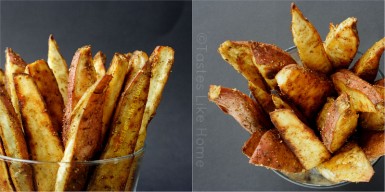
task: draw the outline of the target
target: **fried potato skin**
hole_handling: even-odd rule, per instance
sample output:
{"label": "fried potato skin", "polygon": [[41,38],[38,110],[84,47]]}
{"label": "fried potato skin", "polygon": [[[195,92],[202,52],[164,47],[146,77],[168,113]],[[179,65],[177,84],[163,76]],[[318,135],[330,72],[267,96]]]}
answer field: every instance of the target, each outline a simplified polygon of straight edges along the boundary
{"label": "fried potato skin", "polygon": [[367,157],[369,161],[371,161],[385,155],[385,136],[384,138],[385,132],[383,131],[361,130],[363,131],[360,133],[359,144],[362,149]]}
{"label": "fried potato skin", "polygon": [[236,71],[240,73],[250,82],[257,86],[261,89],[266,91],[268,90],[263,78],[254,63],[253,58],[254,56],[251,47],[250,43],[246,41],[225,41],[219,46],[218,51],[223,59],[231,65]]}
{"label": "fried potato skin", "polygon": [[355,131],[357,124],[358,119],[358,115],[351,105],[348,97],[346,93],[343,93],[332,103],[330,107],[327,107],[326,116],[324,121],[324,126],[320,128],[321,132],[322,140],[327,149],[332,153],[338,150],[347,140],[351,134]]}
{"label": "fried potato skin", "polygon": [[325,102],[327,97],[331,95],[333,91],[333,86],[331,82],[327,77],[322,74],[310,70],[298,65],[286,65],[275,77],[282,94],[289,98],[307,118],[312,119],[320,109]]}
{"label": "fried potato skin", "polygon": [[93,60],[93,65],[95,69],[97,75],[97,79],[100,79],[105,75],[106,71],[105,66],[106,60],[106,56],[102,51],[98,51],[94,57]]}
{"label": "fried potato skin", "polygon": [[264,133],[259,142],[255,150],[250,159],[249,163],[259,166],[263,166],[283,172],[290,173],[295,173],[302,172],[304,169],[298,159],[288,146],[283,141],[279,134],[279,132],[275,129],[271,129]]}
{"label": "fried potato skin", "polygon": [[384,51],[385,47],[385,37],[378,41],[367,50],[355,64],[352,69],[352,70],[356,75],[370,83],[372,83],[375,79],[377,75],[380,63],[380,59]]}
{"label": "fried potato skin", "polygon": [[26,70],[33,79],[40,93],[43,98],[47,108],[48,113],[50,117],[55,131],[60,134],[62,130],[62,124],[64,109],[65,105],[56,80],[54,75],[47,63],[43,60],[39,60],[27,65]]}
{"label": "fried potato skin", "polygon": [[366,157],[362,149],[354,142],[350,142],[345,144],[341,149],[337,151],[331,159],[323,163],[317,167],[317,170],[326,178],[331,181],[336,182],[346,181],[355,182],[369,182],[374,173],[374,171],[370,163]]}
{"label": "fried potato skin", "polygon": [[[7,94],[5,90],[0,90],[0,113],[2,114],[0,117],[0,132],[3,143],[4,150],[6,155],[10,157],[21,159],[29,159],[28,148],[24,136],[21,124],[13,107],[10,99]],[[17,191],[34,191],[33,174],[31,165],[26,164],[17,162],[13,162],[8,164],[9,173],[12,179],[12,183]]]}
{"label": "fried potato skin", "polygon": [[375,105],[382,101],[381,96],[370,84],[360,78],[350,71],[345,69],[342,69],[335,73],[331,77],[335,88],[339,94],[344,92],[348,94],[354,109],[358,111],[365,112],[376,112]]}
{"label": "fried potato skin", "polygon": [[[0,163],[0,191],[15,191],[14,186],[13,188],[12,180],[9,173],[8,166],[6,162],[7,161],[1,160]],[[5,156],[6,156],[5,151],[4,153],[3,143],[0,137],[0,155]]]}
{"label": "fried potato skin", "polygon": [[277,84],[275,79],[275,75],[285,66],[291,64],[297,64],[295,60],[286,52],[280,48],[274,45],[258,42],[250,42],[252,53],[253,51],[253,60],[259,71],[262,76],[267,84],[269,85],[270,89],[278,89]]}
{"label": "fried potato skin", "polygon": [[329,111],[329,110],[334,103],[335,99],[331,97],[328,97],[327,100],[322,109],[319,113],[316,120],[317,127],[318,131],[322,132],[324,127],[325,127],[326,118],[327,118]]}
{"label": "fried potato skin", "polygon": [[0,89],[2,90],[6,90],[6,86],[5,88],[6,84],[6,79],[4,71],[1,69],[0,70]]}
{"label": "fried potato skin", "polygon": [[210,85],[209,94],[209,100],[213,102],[224,112],[230,115],[247,131],[251,134],[258,131],[262,133],[264,129],[268,129],[272,127],[268,119],[260,107],[258,103],[257,103],[249,97],[241,92],[237,90],[232,89],[214,85]]}
{"label": "fried potato skin", "polygon": [[357,19],[353,17],[349,17],[338,25],[336,27],[330,22],[330,30],[326,37],[325,41],[324,46],[326,53],[332,64],[334,69],[344,68],[348,68],[350,64],[355,56],[358,50],[359,43],[360,43],[357,29],[356,27]]}
{"label": "fried potato skin", "polygon": [[[15,88],[19,101],[23,124],[24,124],[24,130],[27,140],[28,146],[32,160],[51,162],[59,162],[63,156],[63,147],[58,133],[54,127],[43,99],[32,77],[24,73],[14,74]],[[50,191],[54,190],[55,183],[58,166],[56,165],[49,165],[45,166],[33,165],[36,189],[40,191]]]}
{"label": "fried potato skin", "polygon": [[323,45],[323,42],[315,27],[311,23],[311,22],[307,20],[297,6],[293,2],[291,5],[291,12],[292,18],[291,29],[293,37],[293,41],[297,48],[302,64],[308,68],[319,72],[327,74],[332,71],[332,65],[328,58]]}
{"label": "fried potato skin", "polygon": [[310,170],[330,158],[330,153],[318,138],[315,134],[312,129],[308,127],[300,121],[293,111],[286,109],[278,109],[270,113],[270,117],[273,123],[279,132],[285,142],[293,152],[306,170]]}
{"label": "fried potato skin", "polygon": [[49,37],[48,42],[48,57],[47,62],[53,73],[57,82],[63,100],[65,106],[68,102],[68,83],[69,73],[67,64],[64,58],[61,54],[59,48],[59,47],[52,33]]}
{"label": "fried potato skin", "polygon": [[381,78],[383,79],[380,79],[374,82],[374,85],[379,85],[377,86],[385,87],[385,78]]}
{"label": "fried potato skin", "polygon": [[251,158],[261,139],[264,132],[262,134],[259,132],[254,132],[250,137],[244,144],[242,148],[242,152],[249,158]]}

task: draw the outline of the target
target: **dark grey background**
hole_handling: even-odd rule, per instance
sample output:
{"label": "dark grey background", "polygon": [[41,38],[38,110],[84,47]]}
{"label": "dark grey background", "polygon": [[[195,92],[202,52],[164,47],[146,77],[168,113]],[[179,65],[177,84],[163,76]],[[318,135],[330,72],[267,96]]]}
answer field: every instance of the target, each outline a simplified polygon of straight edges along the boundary
{"label": "dark grey background", "polygon": [[[10,46],[28,62],[32,62],[38,59],[47,59],[47,43],[49,34],[53,34],[58,42],[63,55],[69,65],[76,49],[87,44],[91,44],[93,53],[102,50],[107,56],[107,60],[109,64],[114,52],[125,52],[137,50],[142,50],[150,54],[156,45],[167,45],[172,47],[176,50],[175,61],[169,81],[164,91],[163,97],[156,116],[150,124],[147,139],[145,156],[142,164],[138,190],[191,190],[191,75],[191,2],[125,2],[121,1],[107,2],[86,2],[66,1],[60,2],[38,1],[29,2],[23,1],[12,2],[3,0],[0,5],[1,38],[0,45],[2,50]],[[0,63],[3,69],[4,55],[2,51]]]}
{"label": "dark grey background", "polygon": [[[206,96],[209,84],[216,84],[236,88],[248,94],[247,81],[221,58],[217,51],[218,45],[226,40],[252,40],[275,44],[284,49],[293,46],[292,35],[290,29],[291,18],[290,13],[290,1],[233,1],[195,1],[193,5],[193,112],[193,190],[261,190],[275,191],[290,190],[295,191],[311,189],[294,185],[281,178],[270,170],[250,165],[247,158],[242,154],[240,149],[249,136],[230,116],[226,115],[215,105],[207,102],[207,98],[202,99],[196,96]],[[296,1],[297,6],[302,10],[304,14],[315,26],[324,40],[329,28],[329,22],[338,23],[350,16],[355,16],[358,20],[358,30],[361,42],[358,50],[365,51],[375,42],[384,36],[384,1],[375,1]],[[376,172],[370,183],[350,184],[345,186],[331,189],[348,191],[357,190],[373,190],[384,191],[384,161],[380,160],[375,167]],[[197,109],[205,105],[204,118],[197,117],[203,113]],[[203,48],[207,47],[207,53]]]}

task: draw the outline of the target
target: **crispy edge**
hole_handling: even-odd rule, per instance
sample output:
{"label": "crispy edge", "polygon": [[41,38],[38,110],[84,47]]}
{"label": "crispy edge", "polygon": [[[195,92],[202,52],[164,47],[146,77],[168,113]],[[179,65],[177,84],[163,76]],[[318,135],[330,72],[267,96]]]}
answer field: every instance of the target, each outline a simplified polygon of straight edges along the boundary
{"label": "crispy edge", "polygon": [[93,65],[95,69],[97,75],[97,79],[101,79],[106,73],[105,65],[106,61],[106,56],[102,51],[98,51],[94,57],[93,60]]}
{"label": "crispy edge", "polygon": [[359,144],[362,149],[370,162],[380,157],[385,155],[385,136],[384,138],[385,132],[383,131],[382,131],[362,130],[360,134],[359,140]]}
{"label": "crispy edge", "polygon": [[275,109],[274,104],[273,102],[270,94],[264,90],[257,86],[256,86],[250,82],[248,82],[248,86],[255,100],[260,104],[262,108],[265,112],[267,114]]}

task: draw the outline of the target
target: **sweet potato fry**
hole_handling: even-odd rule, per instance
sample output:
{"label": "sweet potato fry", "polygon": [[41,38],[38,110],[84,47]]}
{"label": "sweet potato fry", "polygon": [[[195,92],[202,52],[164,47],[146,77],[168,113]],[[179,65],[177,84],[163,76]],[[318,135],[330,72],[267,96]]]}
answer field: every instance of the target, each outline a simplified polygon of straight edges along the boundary
{"label": "sweet potato fry", "polygon": [[359,39],[358,32],[356,27],[357,19],[353,17],[349,17],[338,25],[336,27],[330,22],[330,30],[326,37],[324,45],[326,53],[332,64],[334,68],[348,68],[353,59],[357,52],[359,44]]}
{"label": "sweet potato fry", "polygon": [[268,129],[272,127],[271,123],[266,116],[267,115],[263,112],[258,103],[257,103],[249,97],[241,92],[237,90],[223,87],[214,85],[210,85],[208,96],[210,101],[214,102],[222,111],[230,115],[247,131],[251,134],[255,132],[260,132],[261,134],[265,131],[262,130]]}
{"label": "sweet potato fry", "polygon": [[361,134],[360,132],[359,143],[360,147],[361,147],[368,159],[370,161],[374,160],[380,157],[385,155],[385,136],[384,138],[385,133],[384,131],[380,131],[362,130]]}
{"label": "sweet potato fry", "polygon": [[57,43],[52,34],[49,36],[48,45],[48,57],[47,62],[53,73],[57,82],[61,95],[63,99],[64,105],[67,105],[68,101],[68,81],[69,73],[67,64],[65,60],[61,54]]}
{"label": "sweet potato fry", "polygon": [[304,169],[297,157],[295,155],[285,143],[280,136],[278,131],[276,129],[272,129],[264,133],[249,162],[259,166],[263,166],[283,172],[291,173],[295,173],[303,171]]}
{"label": "sweet potato fry", "polygon": [[[13,191],[15,190],[13,186],[11,178],[8,170],[8,166],[5,160],[0,160],[0,191]],[[5,154],[1,138],[0,140],[0,155],[5,156],[7,155]]]}
{"label": "sweet potato fry", "polygon": [[369,48],[355,64],[352,69],[352,70],[356,75],[370,83],[372,83],[375,79],[377,75],[378,70],[380,63],[380,59],[384,51],[385,47],[385,37],[380,40],[376,42],[373,46]]}
{"label": "sweet potato fry", "polygon": [[106,61],[106,57],[104,53],[100,51],[94,56],[93,61],[93,65],[95,69],[97,75],[97,79],[101,79],[105,74],[106,72],[105,65]]}
{"label": "sweet potato fry", "polygon": [[26,65],[25,61],[16,53],[10,48],[7,48],[5,53],[6,55],[5,73],[6,81],[6,88],[7,90],[13,106],[18,117],[20,122],[21,122],[21,117],[19,107],[18,99],[15,90],[13,78],[13,74],[16,73],[20,73],[24,72]]}
{"label": "sweet potato fry", "polygon": [[307,20],[297,6],[293,2],[291,5],[291,12],[292,18],[291,29],[293,37],[293,42],[297,47],[298,51],[302,64],[310,69],[318,71],[326,74],[332,72],[332,65],[329,60],[324,48],[322,40],[316,29],[311,22]]}
{"label": "sweet potato fry", "polygon": [[253,61],[253,53],[251,49],[250,43],[246,41],[226,41],[221,44],[218,50],[224,60],[230,64],[234,69],[240,73],[250,82],[261,89],[266,91],[268,90],[262,77]]}
{"label": "sweet potato fry", "polygon": [[267,84],[272,89],[278,89],[277,84],[275,79],[275,75],[285,66],[289,64],[296,64],[296,61],[286,52],[280,48],[274,45],[270,44],[263,43],[257,42],[250,42],[253,55],[253,60],[255,65]]}
{"label": "sweet potato fry", "polygon": [[293,111],[286,109],[278,109],[270,113],[270,117],[273,123],[278,130],[280,134],[285,142],[290,148],[307,171],[327,160],[330,158],[330,154],[326,148],[318,138],[315,134],[312,129],[308,127],[300,121]]}
{"label": "sweet potato fry", "polygon": [[103,113],[103,106],[105,98],[105,92],[112,77],[111,75],[106,75],[101,79],[99,80],[87,90],[82,98],[79,102],[80,106],[75,107],[74,112],[76,113],[71,114],[72,118],[69,132],[69,136],[67,145],[65,148],[64,155],[61,162],[69,164],[61,164],[58,170],[55,187],[55,191],[77,191],[84,190],[86,184],[89,166],[85,165],[75,165],[68,162],[79,161],[87,161],[92,159],[102,142],[101,139],[102,121]]}
{"label": "sweet potato fry", "polygon": [[[144,112],[147,100],[150,83],[151,73],[151,67],[149,62],[147,62],[127,88],[122,94],[115,112],[111,128],[111,131],[105,148],[100,158],[101,159],[107,159],[126,156],[134,152],[136,143]],[[88,190],[105,191],[119,191],[124,190],[129,175],[129,171],[132,164],[132,159],[116,164],[104,164],[97,167],[92,176],[88,186]]]}
{"label": "sweet potato fry", "polygon": [[62,130],[62,125],[64,106],[64,102],[61,93],[54,75],[47,63],[43,60],[39,60],[27,65],[26,70],[28,74],[32,77],[46,105],[47,111],[50,117],[53,127],[56,132],[60,134]]}
{"label": "sweet potato fry", "polygon": [[[29,159],[28,149],[21,125],[21,120],[20,122],[10,100],[4,90],[0,90],[0,111],[1,115],[0,126],[1,130],[0,132],[3,145],[6,156],[21,159]],[[12,183],[17,191],[34,191],[34,187],[32,169],[30,165],[19,162],[12,162],[8,164],[9,172],[12,179]]]}
{"label": "sweet potato fry", "polygon": [[336,182],[346,181],[355,182],[368,182],[371,178],[374,173],[374,171],[370,163],[362,150],[357,144],[353,142],[349,142],[344,146],[329,160],[323,163],[317,167],[317,170],[326,178],[331,181]]}
{"label": "sweet potato fry", "polygon": [[368,83],[357,76],[353,73],[345,69],[342,69],[331,76],[333,82],[336,89],[339,94],[344,93],[344,92],[348,94],[352,105],[355,110],[362,112],[376,112],[375,105],[382,101],[380,94]]}
{"label": "sweet potato fry", "polygon": [[298,108],[307,118],[312,119],[316,114],[326,100],[327,97],[332,94],[333,86],[329,79],[325,76],[319,73],[310,70],[298,65],[287,65],[276,75],[276,79],[279,87],[283,95],[287,96]]}
{"label": "sweet potato fry", "polygon": [[88,88],[92,86],[97,79],[97,75],[92,63],[91,48],[90,46],[83,46],[77,50],[74,56],[71,64],[68,82],[68,102],[65,108],[64,118],[63,123],[63,130],[62,135],[64,146],[65,146],[68,139],[67,133],[71,122],[71,117],[70,119],[71,112],[76,105],[80,98],[81,98]]}
{"label": "sweet potato fry", "polygon": [[[54,128],[46,106],[37,86],[34,82],[32,77],[24,73],[14,74],[15,89],[19,100],[21,113],[24,126],[24,132],[25,132],[30,153],[33,160],[53,162],[59,162],[63,156],[63,147],[58,132]],[[56,165],[49,165],[42,167],[34,166],[34,174],[36,189],[40,191],[50,191],[54,190],[55,183],[58,166]]]}

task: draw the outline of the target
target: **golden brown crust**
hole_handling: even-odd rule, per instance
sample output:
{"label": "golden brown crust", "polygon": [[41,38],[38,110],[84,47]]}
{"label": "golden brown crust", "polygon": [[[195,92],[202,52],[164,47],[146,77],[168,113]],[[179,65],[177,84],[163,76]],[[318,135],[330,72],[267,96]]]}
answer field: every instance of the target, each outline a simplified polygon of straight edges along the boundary
{"label": "golden brown crust", "polygon": [[376,85],[380,86],[385,87],[385,78],[381,78],[383,79],[380,79],[374,82],[374,85]]}
{"label": "golden brown crust", "polygon": [[97,79],[100,79],[105,75],[106,71],[105,66],[106,60],[106,56],[102,51],[98,51],[94,57],[93,60],[93,65],[95,69],[97,75]]}
{"label": "golden brown crust", "polygon": [[258,166],[263,166],[283,172],[290,173],[295,173],[302,172],[304,169],[298,159],[295,155],[285,143],[280,136],[278,131],[275,128],[266,132],[261,138],[258,145],[255,150],[251,157],[249,162]]}
{"label": "golden brown crust", "polygon": [[254,132],[250,137],[244,144],[242,148],[242,152],[249,158],[252,156],[259,143],[264,132],[262,134],[259,132]]}
{"label": "golden brown crust", "polygon": [[385,155],[385,136],[384,138],[385,132],[383,131],[379,131],[363,130],[360,134],[359,143],[368,159],[370,161],[374,160],[380,157]]}
{"label": "golden brown crust", "polygon": [[[13,186],[12,180],[9,172],[7,163],[3,160],[1,160],[0,163],[0,191],[15,191],[14,187]],[[7,155],[5,154],[1,138],[0,139],[0,155],[5,156]]]}

